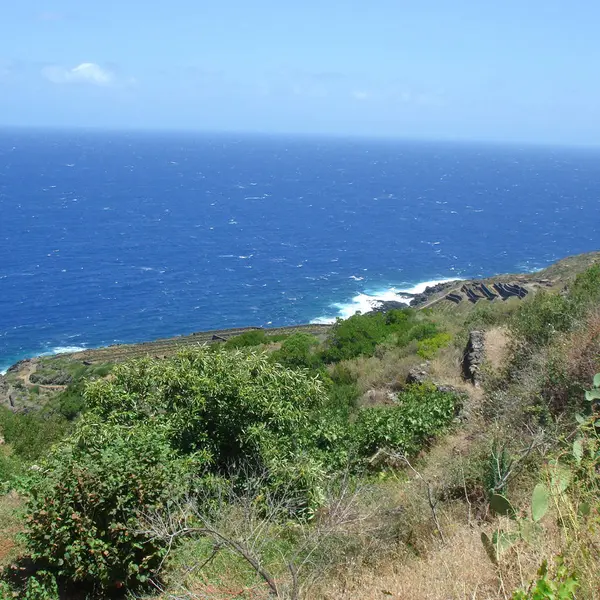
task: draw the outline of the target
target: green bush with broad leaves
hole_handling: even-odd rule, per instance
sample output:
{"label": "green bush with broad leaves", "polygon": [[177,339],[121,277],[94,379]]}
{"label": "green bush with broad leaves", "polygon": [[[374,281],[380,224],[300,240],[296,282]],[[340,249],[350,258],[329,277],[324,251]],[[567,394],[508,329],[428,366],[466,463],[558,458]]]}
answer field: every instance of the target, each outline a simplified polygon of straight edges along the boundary
{"label": "green bush with broad leaves", "polygon": [[17,598],[24,600],[60,600],[59,591],[55,576],[47,570],[42,570],[29,577],[24,581],[22,585],[12,585],[5,581],[0,581],[0,600],[13,600]]}
{"label": "green bush with broad leaves", "polygon": [[360,410],[352,427],[353,445],[358,456],[365,457],[372,456],[378,449],[386,449],[410,456],[419,452],[428,441],[448,427],[454,417],[460,398],[452,393],[440,391],[430,384],[412,385],[399,394],[394,406],[367,408]]}
{"label": "green bush with broad leaves", "polygon": [[570,572],[564,565],[560,564],[553,575],[549,573],[547,563],[545,560],[539,569],[537,578],[527,590],[518,590],[512,596],[512,600],[575,600],[579,584],[574,573]]}

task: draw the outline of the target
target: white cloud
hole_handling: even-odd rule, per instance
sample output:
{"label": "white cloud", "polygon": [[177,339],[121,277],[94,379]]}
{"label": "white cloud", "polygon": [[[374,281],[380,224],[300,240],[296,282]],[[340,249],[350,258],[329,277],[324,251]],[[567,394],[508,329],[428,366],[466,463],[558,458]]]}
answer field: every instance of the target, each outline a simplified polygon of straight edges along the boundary
{"label": "white cloud", "polygon": [[115,75],[110,71],[94,63],[83,63],[73,68],[55,65],[46,67],[42,71],[42,75],[51,82],[56,84],[79,83],[84,83],[101,86],[107,86],[115,83]]}
{"label": "white cloud", "polygon": [[364,101],[370,98],[372,96],[369,92],[361,90],[356,90],[351,93],[351,95],[355,100],[360,101]]}

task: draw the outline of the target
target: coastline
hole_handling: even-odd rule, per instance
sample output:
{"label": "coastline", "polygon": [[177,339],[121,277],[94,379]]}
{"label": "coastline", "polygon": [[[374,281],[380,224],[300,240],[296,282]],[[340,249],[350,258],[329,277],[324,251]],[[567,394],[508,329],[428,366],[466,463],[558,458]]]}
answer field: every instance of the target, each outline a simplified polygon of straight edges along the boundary
{"label": "coastline", "polygon": [[80,360],[99,362],[109,357],[114,360],[123,360],[147,355],[160,356],[182,346],[193,344],[212,343],[214,336],[225,338],[250,330],[264,330],[272,333],[302,331],[315,331],[319,334],[325,334],[337,317],[346,318],[358,312],[366,312],[411,306],[417,309],[428,308],[444,299],[446,295],[464,284],[498,281],[514,281],[529,285],[534,289],[538,286],[557,289],[567,284],[568,280],[591,265],[600,263],[600,251],[596,251],[567,257],[558,261],[543,269],[531,272],[491,275],[485,278],[469,279],[458,279],[452,278],[422,282],[411,287],[402,289],[393,287],[369,293],[359,293],[348,303],[333,303],[330,307],[338,309],[338,316],[318,317],[308,323],[274,327],[253,326],[223,329],[207,330],[157,339],[134,341],[105,346],[92,347],[78,346],[60,346],[46,352],[26,355],[15,361],[3,363],[0,372],[0,380],[5,373],[21,363],[45,357],[71,357]]}

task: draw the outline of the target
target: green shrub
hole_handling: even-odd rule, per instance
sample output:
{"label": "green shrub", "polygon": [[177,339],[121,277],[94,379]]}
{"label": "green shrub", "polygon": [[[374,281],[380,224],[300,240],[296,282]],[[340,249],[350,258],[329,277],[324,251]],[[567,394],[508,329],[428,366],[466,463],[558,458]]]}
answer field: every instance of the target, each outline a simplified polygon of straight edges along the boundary
{"label": "green shrub", "polygon": [[18,458],[13,452],[9,445],[0,445],[0,495],[7,489],[10,489],[15,478],[23,472],[23,461]]}
{"label": "green shrub", "polygon": [[379,449],[386,449],[409,455],[417,454],[430,439],[444,430],[453,419],[458,398],[453,394],[439,391],[431,385],[425,384],[411,386],[405,391],[399,394],[397,404],[390,407],[363,408],[357,415],[352,434],[355,451],[359,457],[367,457],[373,455]]}
{"label": "green shrub", "polygon": [[293,491],[297,513],[309,511],[321,502],[323,480],[331,468],[328,461],[341,437],[338,422],[323,420],[320,411],[326,399],[322,382],[302,371],[289,370],[269,361],[267,355],[232,351],[211,352],[204,348],[185,350],[175,357],[161,361],[145,359],[115,367],[112,378],[92,381],[86,391],[87,412],[82,416],[69,440],[53,450],[29,482],[27,543],[34,559],[45,561],[61,575],[105,589],[115,586],[142,583],[153,573],[163,557],[164,546],[140,531],[139,513],[164,507],[190,492],[191,477],[202,470],[201,486],[241,468],[245,477],[262,476],[270,494]]}
{"label": "green shrub", "polygon": [[145,359],[115,367],[112,380],[99,380],[91,383],[86,392],[86,399],[91,410],[102,420],[127,426],[153,420],[167,431],[173,447],[184,454],[201,450],[208,452],[217,466],[226,469],[232,464],[259,456],[267,438],[277,438],[282,458],[301,442],[302,432],[312,424],[316,410],[324,403],[325,391],[318,379],[300,371],[293,371],[271,362],[265,354],[234,352],[209,352],[204,349],[189,349],[168,360],[156,361]]}
{"label": "green shrub", "polygon": [[417,349],[417,354],[425,359],[432,359],[438,351],[440,349],[448,345],[452,339],[451,335],[444,333],[440,333],[432,337],[424,339],[418,342]]}
{"label": "green shrub", "polygon": [[47,415],[40,413],[15,413],[4,407],[0,407],[0,428],[6,443],[11,446],[16,456],[27,462],[32,462],[45,455],[52,445],[64,439],[69,430],[69,423],[63,418],[56,415]]}
{"label": "green shrub", "polygon": [[573,326],[574,316],[571,310],[571,304],[567,297],[558,294],[541,291],[524,301],[519,309],[515,313],[511,321],[511,329],[518,339],[533,348],[546,345],[557,333],[567,331]]}
{"label": "green shrub", "polygon": [[320,342],[312,335],[304,333],[296,333],[284,340],[279,350],[275,351],[271,354],[271,360],[289,368],[314,368],[318,366],[320,362],[319,357],[315,354],[314,349]]}
{"label": "green shrub", "polygon": [[600,264],[596,264],[584,272],[577,275],[569,291],[568,296],[574,308],[579,311],[584,311],[588,306],[597,305],[600,301]]}
{"label": "green shrub", "polygon": [[512,597],[512,600],[574,600],[576,597],[576,591],[580,587],[575,574],[569,572],[567,568],[560,564],[555,574],[551,575],[548,572],[547,562],[545,560],[538,572],[538,579],[532,583],[528,590],[520,590],[515,592]]}
{"label": "green shrub", "polygon": [[406,346],[412,341],[421,341],[436,336],[439,330],[435,323],[426,321],[416,323],[403,331],[398,336],[398,346]]}
{"label": "green shrub", "polygon": [[12,600],[16,598],[20,598],[24,600],[59,600],[59,592],[57,583],[53,574],[47,571],[38,571],[35,575],[29,576],[19,589],[5,581],[0,581],[0,600]]}
{"label": "green shrub", "polygon": [[257,346],[265,344],[269,342],[266,334],[264,330],[251,330],[235,336],[227,340],[223,346],[227,349],[237,349]]}
{"label": "green shrub", "polygon": [[323,356],[325,362],[331,363],[354,358],[361,355],[372,355],[377,344],[382,341],[386,334],[386,320],[384,314],[355,315],[343,321],[339,320],[335,325],[328,341],[328,346]]}
{"label": "green shrub", "polygon": [[377,346],[387,339],[391,340],[395,339],[396,345],[405,346],[414,340],[421,340],[438,334],[438,328],[433,322],[425,320],[415,310],[407,308],[400,310],[393,310],[386,313],[370,313],[363,315],[355,315],[345,320],[338,320],[330,335],[327,346],[322,356],[325,363],[332,363],[355,358],[359,356],[372,356]]}
{"label": "green shrub", "polygon": [[131,428],[90,421],[80,428],[71,440],[54,451],[40,470],[32,475],[28,486],[27,525],[26,542],[32,558],[46,563],[59,574],[75,582],[84,582],[103,589],[115,588],[134,583],[142,583],[157,568],[164,553],[164,547],[141,532],[138,511],[162,508],[177,502],[187,490],[186,479],[191,460],[178,457],[169,444],[163,430],[152,423]]}

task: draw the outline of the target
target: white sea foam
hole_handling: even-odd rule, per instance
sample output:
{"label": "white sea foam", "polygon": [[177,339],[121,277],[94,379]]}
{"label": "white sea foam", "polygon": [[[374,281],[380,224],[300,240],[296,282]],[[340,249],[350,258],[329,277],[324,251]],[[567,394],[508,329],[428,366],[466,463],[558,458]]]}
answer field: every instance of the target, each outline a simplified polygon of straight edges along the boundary
{"label": "white sea foam", "polygon": [[393,287],[384,289],[361,293],[353,297],[350,302],[344,303],[333,303],[330,308],[335,309],[337,314],[320,316],[312,320],[311,323],[316,324],[326,324],[333,323],[338,318],[346,319],[357,313],[366,313],[381,305],[382,302],[397,302],[409,305],[411,298],[408,294],[416,294],[421,293],[428,287],[438,284],[456,280],[456,278],[448,278],[421,282],[410,288],[399,288]]}
{"label": "white sea foam", "polygon": [[458,278],[449,278],[427,281],[419,283],[414,286],[410,288],[403,288],[396,291],[401,292],[412,294],[418,294],[423,292],[427,288],[441,283],[445,283],[458,280]]}
{"label": "white sea foam", "polygon": [[[48,356],[62,354],[68,354],[83,351],[89,349],[82,346],[69,345],[71,346],[59,346],[52,348],[46,352],[40,353],[35,356]],[[0,367],[0,375],[4,375],[7,371],[12,365],[8,364],[2,364]],[[35,355],[31,354],[23,358],[29,358]],[[76,335],[71,337],[77,337]]]}
{"label": "white sea foam", "polygon": [[73,353],[83,351],[88,349],[81,346],[58,346],[53,348],[48,351],[41,354],[41,356],[47,356],[52,355]]}

